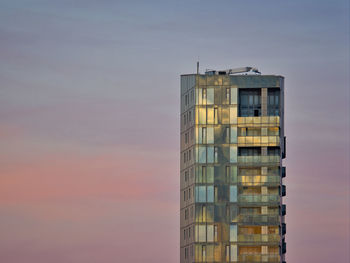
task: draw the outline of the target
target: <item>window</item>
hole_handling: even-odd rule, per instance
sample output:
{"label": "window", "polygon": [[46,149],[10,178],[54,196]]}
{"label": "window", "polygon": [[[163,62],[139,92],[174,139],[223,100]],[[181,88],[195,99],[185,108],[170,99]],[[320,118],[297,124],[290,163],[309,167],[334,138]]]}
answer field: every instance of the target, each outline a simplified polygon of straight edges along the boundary
{"label": "window", "polygon": [[207,130],[207,143],[210,144],[214,143],[214,128],[212,127],[208,127]]}
{"label": "window", "polygon": [[239,89],[239,116],[243,117],[254,116],[261,116],[261,89]]}
{"label": "window", "polygon": [[238,155],[241,156],[260,156],[261,154],[261,148],[259,147],[239,147],[238,151]]}
{"label": "window", "polygon": [[245,128],[247,129],[246,133],[248,133],[245,135],[250,136],[261,136],[261,128]]}
{"label": "window", "polygon": [[196,202],[206,202],[206,186],[196,186],[195,190],[196,192]]}
{"label": "window", "polygon": [[202,131],[202,142],[204,145],[207,141],[207,132],[205,131],[207,131],[205,126],[204,128],[203,126]]}
{"label": "window", "polygon": [[197,225],[195,226],[197,231],[196,232],[196,241],[201,242],[206,242],[206,226],[204,225]]}
{"label": "window", "polygon": [[230,139],[230,143],[237,143],[237,127],[231,127],[230,132],[231,130]]}
{"label": "window", "polygon": [[213,242],[214,240],[214,230],[213,225],[207,225],[207,242]]}
{"label": "window", "polygon": [[230,163],[236,163],[237,161],[237,146],[230,146]]}
{"label": "window", "polygon": [[212,186],[207,186],[207,202],[214,202],[214,187]]}
{"label": "window", "polygon": [[214,124],[218,124],[218,108],[214,108]]}
{"label": "window", "polygon": [[202,247],[202,261],[206,261],[206,247],[204,244]]}
{"label": "window", "polygon": [[230,185],[230,202],[237,202],[237,186],[235,185]]}
{"label": "window", "polygon": [[207,91],[207,105],[211,105],[214,104],[214,88],[208,88]]}
{"label": "window", "polygon": [[202,166],[202,181],[203,183],[206,182],[207,167],[206,166]]}
{"label": "window", "polygon": [[230,260],[230,247],[231,246],[227,245],[225,247],[225,254],[226,262],[229,262]]}
{"label": "window", "polygon": [[230,93],[231,97],[231,104],[237,104],[237,88],[231,88],[231,95]]}
{"label": "window", "polygon": [[207,89],[205,88],[203,88],[202,91],[202,100],[203,104],[206,104],[207,93]]}
{"label": "window", "polygon": [[236,262],[237,262],[238,259],[237,254],[238,254],[237,251],[238,253],[237,249],[237,245],[231,245],[230,253],[231,259],[231,261]]}
{"label": "window", "polygon": [[209,163],[213,163],[214,161],[214,147],[212,146],[208,146],[207,149],[207,162]]}
{"label": "window", "polygon": [[278,147],[267,147],[267,154],[270,156],[279,156],[280,154],[280,148]]}
{"label": "window", "polygon": [[225,99],[227,104],[231,103],[230,102],[230,88],[226,88]]}
{"label": "window", "polygon": [[206,161],[206,147],[204,146],[199,146],[198,149],[198,162],[201,163],[206,163],[207,159]]}
{"label": "window", "polygon": [[279,95],[280,97],[280,90],[277,88],[269,88],[268,91],[268,100],[267,105],[268,115],[271,116],[279,116],[279,108],[280,100]]}
{"label": "window", "polygon": [[191,160],[191,158],[192,152],[190,148],[189,152],[188,157],[189,155],[189,160]]}
{"label": "window", "polygon": [[214,147],[214,160],[216,164],[218,161],[218,147]]}
{"label": "window", "polygon": [[235,224],[231,224],[230,227],[230,236],[229,238],[230,242],[237,242],[237,225]]}
{"label": "window", "polygon": [[230,183],[230,166],[226,166],[225,169],[225,174],[227,184],[229,181]]}
{"label": "window", "polygon": [[214,200],[214,191],[213,186],[196,186],[195,189],[196,202],[213,202]]}
{"label": "window", "polygon": [[230,127],[226,127],[225,130],[225,142],[228,143],[230,142]]}
{"label": "window", "polygon": [[217,242],[218,240],[218,232],[217,225],[214,225],[214,241]]}

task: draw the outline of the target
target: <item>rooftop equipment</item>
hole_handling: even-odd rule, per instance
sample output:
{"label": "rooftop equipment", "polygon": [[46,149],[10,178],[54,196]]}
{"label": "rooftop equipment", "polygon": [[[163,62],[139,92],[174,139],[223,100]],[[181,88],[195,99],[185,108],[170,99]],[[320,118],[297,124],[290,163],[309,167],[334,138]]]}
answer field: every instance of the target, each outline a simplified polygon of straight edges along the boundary
{"label": "rooftop equipment", "polygon": [[205,73],[207,75],[229,75],[246,73],[247,74],[261,74],[261,72],[259,72],[257,68],[249,67],[241,67],[239,68],[223,70],[211,70],[207,69]]}

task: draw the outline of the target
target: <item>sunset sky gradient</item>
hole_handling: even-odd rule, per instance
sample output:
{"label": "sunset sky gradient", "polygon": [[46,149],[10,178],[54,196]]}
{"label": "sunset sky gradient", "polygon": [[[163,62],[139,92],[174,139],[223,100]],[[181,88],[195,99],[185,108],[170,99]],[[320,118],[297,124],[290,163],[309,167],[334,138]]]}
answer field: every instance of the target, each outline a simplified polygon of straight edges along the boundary
{"label": "sunset sky gradient", "polygon": [[287,174],[285,181],[287,187],[287,263],[310,263],[349,262],[349,6],[346,0],[308,0],[282,1],[278,0],[218,1],[192,0],[185,1],[35,0],[2,0],[0,7],[0,263],[90,263],[179,262],[179,75],[194,72],[199,57],[201,71],[254,65],[264,74],[285,75],[286,98]]}

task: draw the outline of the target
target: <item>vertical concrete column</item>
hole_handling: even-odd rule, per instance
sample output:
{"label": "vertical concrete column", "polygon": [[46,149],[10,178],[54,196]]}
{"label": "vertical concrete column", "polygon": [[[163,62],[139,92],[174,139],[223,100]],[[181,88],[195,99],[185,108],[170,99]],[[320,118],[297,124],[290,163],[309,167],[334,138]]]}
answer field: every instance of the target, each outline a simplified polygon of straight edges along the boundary
{"label": "vertical concrete column", "polygon": [[261,156],[267,156],[267,147],[261,147]]}
{"label": "vertical concrete column", "polygon": [[262,88],[261,91],[261,102],[262,112],[262,116],[267,116],[267,88]]}

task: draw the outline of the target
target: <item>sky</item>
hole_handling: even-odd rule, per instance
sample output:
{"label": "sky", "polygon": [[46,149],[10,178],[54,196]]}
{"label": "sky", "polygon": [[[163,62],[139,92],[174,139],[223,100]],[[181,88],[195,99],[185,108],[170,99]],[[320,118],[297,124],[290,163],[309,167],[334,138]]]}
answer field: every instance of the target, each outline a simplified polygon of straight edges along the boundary
{"label": "sky", "polygon": [[349,2],[345,0],[311,0],[279,1],[275,0],[219,1],[194,0],[162,1],[60,0],[1,0],[0,8],[0,261],[4,263],[42,263],[179,262],[179,132],[180,74],[195,73],[198,58],[201,70],[255,66],[264,74],[285,75],[287,158],[283,161],[286,166],[287,203],[287,262],[349,262]]}

